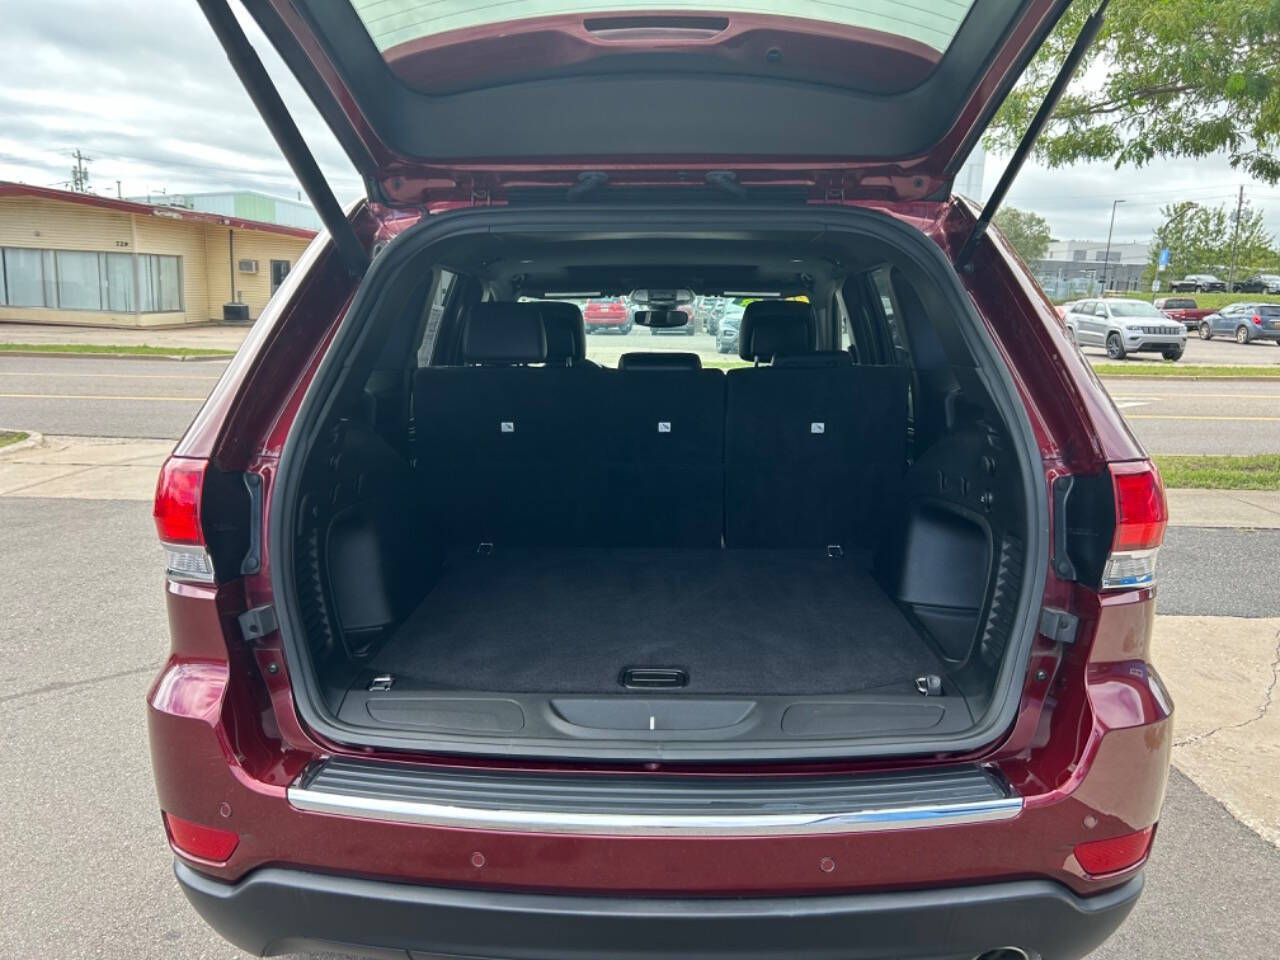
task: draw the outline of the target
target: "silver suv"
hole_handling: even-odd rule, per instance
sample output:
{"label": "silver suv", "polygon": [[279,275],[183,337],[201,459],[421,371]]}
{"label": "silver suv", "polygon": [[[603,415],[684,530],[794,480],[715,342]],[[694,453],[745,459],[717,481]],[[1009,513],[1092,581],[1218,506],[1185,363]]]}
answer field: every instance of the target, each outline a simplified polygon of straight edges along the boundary
{"label": "silver suv", "polygon": [[1168,361],[1182,358],[1186,341],[1186,329],[1182,324],[1172,321],[1150,303],[1141,300],[1117,299],[1083,300],[1071,305],[1065,314],[1064,319],[1068,332],[1079,346],[1102,346],[1111,359],[1120,360],[1132,352],[1160,352]]}

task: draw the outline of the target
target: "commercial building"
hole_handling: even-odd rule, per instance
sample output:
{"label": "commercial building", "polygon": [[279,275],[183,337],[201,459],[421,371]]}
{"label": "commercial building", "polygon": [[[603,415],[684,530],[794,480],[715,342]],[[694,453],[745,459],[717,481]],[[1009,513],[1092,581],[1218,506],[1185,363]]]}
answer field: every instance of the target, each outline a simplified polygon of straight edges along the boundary
{"label": "commercial building", "polygon": [[1113,241],[1110,246],[1104,241],[1054,241],[1050,245],[1045,257],[1031,264],[1041,284],[1053,297],[1098,295],[1105,285],[1106,290],[1120,292],[1137,292],[1143,288],[1142,278],[1149,265],[1150,244],[1145,242]]}
{"label": "commercial building", "polygon": [[223,320],[225,304],[236,303],[254,320],[313,237],[315,230],[174,206],[150,204],[0,181],[0,321],[127,327],[177,326]]}
{"label": "commercial building", "polygon": [[280,225],[297,227],[318,231],[323,227],[320,218],[312,206],[307,202],[274,196],[257,191],[231,191],[181,194],[156,194],[126,198],[135,202],[161,205]]}

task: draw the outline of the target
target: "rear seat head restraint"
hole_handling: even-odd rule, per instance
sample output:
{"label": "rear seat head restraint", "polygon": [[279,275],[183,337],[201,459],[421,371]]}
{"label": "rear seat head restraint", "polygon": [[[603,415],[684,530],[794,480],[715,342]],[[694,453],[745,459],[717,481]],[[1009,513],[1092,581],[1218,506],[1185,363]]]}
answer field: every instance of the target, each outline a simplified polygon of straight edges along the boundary
{"label": "rear seat head restraint", "polygon": [[586,336],[582,310],[575,304],[564,301],[543,301],[536,304],[542,317],[547,344],[546,362],[550,365],[565,366],[574,366],[584,363],[586,356]]}
{"label": "rear seat head restraint", "polygon": [[658,352],[630,352],[622,354],[618,363],[618,370],[684,371],[696,371],[701,369],[701,360],[697,354],[682,352]]}
{"label": "rear seat head restraint", "polygon": [[537,303],[492,302],[479,303],[472,309],[464,327],[462,343],[463,360],[467,364],[498,366],[520,365],[545,362],[547,358],[547,341],[542,318]]}
{"label": "rear seat head restraint", "polygon": [[754,362],[771,361],[779,355],[811,353],[816,347],[816,323],[810,304],[798,301],[762,300],[753,302],[746,307],[741,322],[739,340],[739,352],[742,359]]}

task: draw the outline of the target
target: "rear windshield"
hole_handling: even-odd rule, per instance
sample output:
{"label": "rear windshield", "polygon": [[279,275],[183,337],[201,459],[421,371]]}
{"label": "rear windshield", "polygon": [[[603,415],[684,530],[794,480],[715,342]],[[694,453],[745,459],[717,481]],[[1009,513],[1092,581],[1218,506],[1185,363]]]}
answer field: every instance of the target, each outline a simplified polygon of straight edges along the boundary
{"label": "rear windshield", "polygon": [[1109,303],[1111,315],[1119,317],[1132,317],[1137,318],[1150,317],[1163,319],[1163,315],[1151,304],[1143,302],[1135,302],[1117,301]]}
{"label": "rear windshield", "polygon": [[1196,308],[1196,301],[1189,299],[1168,299],[1164,301],[1164,309],[1173,309]]}
{"label": "rear windshield", "polygon": [[649,3],[632,0],[427,0],[352,0],[353,6],[380,52],[427,37],[483,25],[550,16],[616,16],[628,13],[678,12],[685,14],[763,14],[829,22],[888,34],[925,45],[939,52],[946,50],[969,11],[974,0],[934,0],[928,3],[904,3],[899,0],[845,0],[839,3],[822,0],[728,0],[722,3],[699,3],[694,0],[655,0]]}
{"label": "rear windshield", "polygon": [[1280,304],[1275,305],[1261,305],[1255,308],[1257,312],[1261,315],[1269,317],[1280,317]]}

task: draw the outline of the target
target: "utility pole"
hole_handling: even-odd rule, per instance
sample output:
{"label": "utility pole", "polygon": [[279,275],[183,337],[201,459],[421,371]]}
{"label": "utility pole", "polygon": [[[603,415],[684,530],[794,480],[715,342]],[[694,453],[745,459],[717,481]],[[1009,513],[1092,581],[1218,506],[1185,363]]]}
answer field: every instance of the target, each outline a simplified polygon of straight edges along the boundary
{"label": "utility pole", "polygon": [[86,164],[92,162],[92,158],[84,156],[78,148],[71,154],[77,162],[71,171],[71,184],[73,192],[89,193],[89,176]]}
{"label": "utility pole", "polygon": [[1227,292],[1234,292],[1234,275],[1235,269],[1244,195],[1244,188],[1242,184],[1239,189],[1238,202],[1235,218],[1235,225],[1233,233],[1231,259],[1227,284]]}
{"label": "utility pole", "polygon": [[122,191],[121,180],[117,179],[116,181],[117,191],[117,195],[118,199],[122,199]]}
{"label": "utility pole", "polygon": [[1101,295],[1105,295],[1106,287],[1110,264],[1110,253],[1117,205],[1126,202],[1124,199],[1118,199],[1113,201],[1110,220],[1106,250],[1104,257],[1104,264]]}

